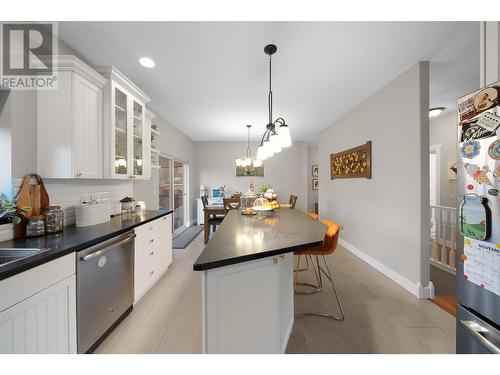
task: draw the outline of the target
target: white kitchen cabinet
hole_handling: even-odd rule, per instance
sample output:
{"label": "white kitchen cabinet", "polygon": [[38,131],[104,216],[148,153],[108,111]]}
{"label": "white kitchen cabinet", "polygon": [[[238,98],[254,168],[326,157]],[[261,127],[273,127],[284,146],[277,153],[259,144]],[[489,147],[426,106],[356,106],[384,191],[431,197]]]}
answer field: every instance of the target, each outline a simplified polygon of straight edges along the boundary
{"label": "white kitchen cabinet", "polygon": [[134,303],[136,303],[149,289],[167,270],[172,261],[172,215],[170,214],[140,226],[135,229],[136,237],[135,241],[134,276]]}
{"label": "white kitchen cabinet", "polygon": [[0,293],[3,297],[0,306],[0,353],[76,353],[76,291],[75,254],[70,254],[0,281]]}
{"label": "white kitchen cabinet", "polygon": [[294,320],[293,279],[293,253],[265,258],[208,270],[203,272],[202,280],[203,352],[224,354],[231,353],[284,353],[286,348]]}
{"label": "white kitchen cabinet", "polygon": [[133,179],[149,179],[151,175],[150,138],[150,127],[146,125],[146,104],[150,101],[149,97],[115,67],[110,66],[97,68],[109,80],[104,89],[103,129],[104,141],[103,146],[104,158],[103,165],[105,178]]}
{"label": "white kitchen cabinet", "polygon": [[107,80],[74,56],[65,55],[59,56],[58,67],[58,88],[54,90],[37,90],[37,173],[46,178],[103,178],[102,145],[102,90]]}

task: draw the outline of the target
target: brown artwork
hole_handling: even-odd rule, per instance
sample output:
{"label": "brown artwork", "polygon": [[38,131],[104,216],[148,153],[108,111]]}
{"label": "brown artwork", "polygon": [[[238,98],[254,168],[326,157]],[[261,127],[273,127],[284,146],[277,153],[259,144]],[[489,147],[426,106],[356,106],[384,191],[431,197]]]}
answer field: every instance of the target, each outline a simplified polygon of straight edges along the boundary
{"label": "brown artwork", "polygon": [[350,149],[345,151],[330,155],[330,159],[331,179],[350,178],[371,178],[371,141],[368,141],[366,144],[356,147]]}

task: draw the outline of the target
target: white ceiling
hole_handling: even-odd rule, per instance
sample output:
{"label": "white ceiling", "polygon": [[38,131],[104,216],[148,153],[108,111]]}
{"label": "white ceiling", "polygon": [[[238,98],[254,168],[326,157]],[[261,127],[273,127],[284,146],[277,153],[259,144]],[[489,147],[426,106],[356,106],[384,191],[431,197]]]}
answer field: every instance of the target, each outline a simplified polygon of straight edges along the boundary
{"label": "white ceiling", "polygon": [[[479,27],[477,22],[60,22],[59,27],[60,38],[94,65],[115,65],[152,97],[151,108],[196,141],[227,140],[242,140],[246,138],[245,124],[253,124],[253,138],[257,139],[264,130],[267,119],[268,60],[262,49],[265,45],[272,42],[279,47],[273,59],[274,118],[282,115],[290,126],[293,140],[315,140],[319,131],[347,112],[382,86],[419,61],[431,60],[431,105],[453,106],[455,99],[473,89],[472,84],[479,81]],[[138,64],[138,58],[149,55],[156,63],[155,69],[147,69]]]}

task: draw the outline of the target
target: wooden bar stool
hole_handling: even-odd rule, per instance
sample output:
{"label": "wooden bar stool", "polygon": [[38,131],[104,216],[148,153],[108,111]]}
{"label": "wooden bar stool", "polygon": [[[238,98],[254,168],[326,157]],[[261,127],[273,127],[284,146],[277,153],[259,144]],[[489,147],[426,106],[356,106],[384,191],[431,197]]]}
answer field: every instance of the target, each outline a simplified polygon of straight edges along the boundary
{"label": "wooden bar stool", "polygon": [[[328,279],[330,283],[340,310],[340,315],[336,316],[321,312],[307,312],[298,314],[294,317],[299,318],[305,316],[318,316],[330,318],[341,322],[345,317],[343,308],[341,303],[325,256],[333,253],[336,249],[340,231],[340,225],[330,220],[321,221],[328,226],[323,245],[305,249],[294,252],[298,257],[296,271],[294,275],[294,284],[295,294],[300,295],[307,295],[319,293],[323,290],[323,283],[322,274]],[[301,257],[309,258],[315,277],[317,281],[317,285],[304,282],[298,282],[297,279],[299,274]],[[297,290],[297,285],[313,288],[309,291],[301,291]],[[320,257],[324,261],[324,266],[320,265]],[[313,257],[315,257],[316,265],[313,258]]]}

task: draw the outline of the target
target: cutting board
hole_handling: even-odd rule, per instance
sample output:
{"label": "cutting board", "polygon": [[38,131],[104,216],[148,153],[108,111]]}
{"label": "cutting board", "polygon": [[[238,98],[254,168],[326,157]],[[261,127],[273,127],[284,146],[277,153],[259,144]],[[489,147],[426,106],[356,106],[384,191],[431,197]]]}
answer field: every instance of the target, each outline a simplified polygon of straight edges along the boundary
{"label": "cutting board", "polygon": [[[16,200],[18,208],[19,207],[31,206],[31,211],[26,212],[26,217],[29,217],[41,214],[43,209],[49,206],[49,197],[44,185],[42,178],[36,174],[29,174],[23,177],[22,185]],[[14,226],[14,234],[15,238],[25,237],[26,233],[26,218]]]}

